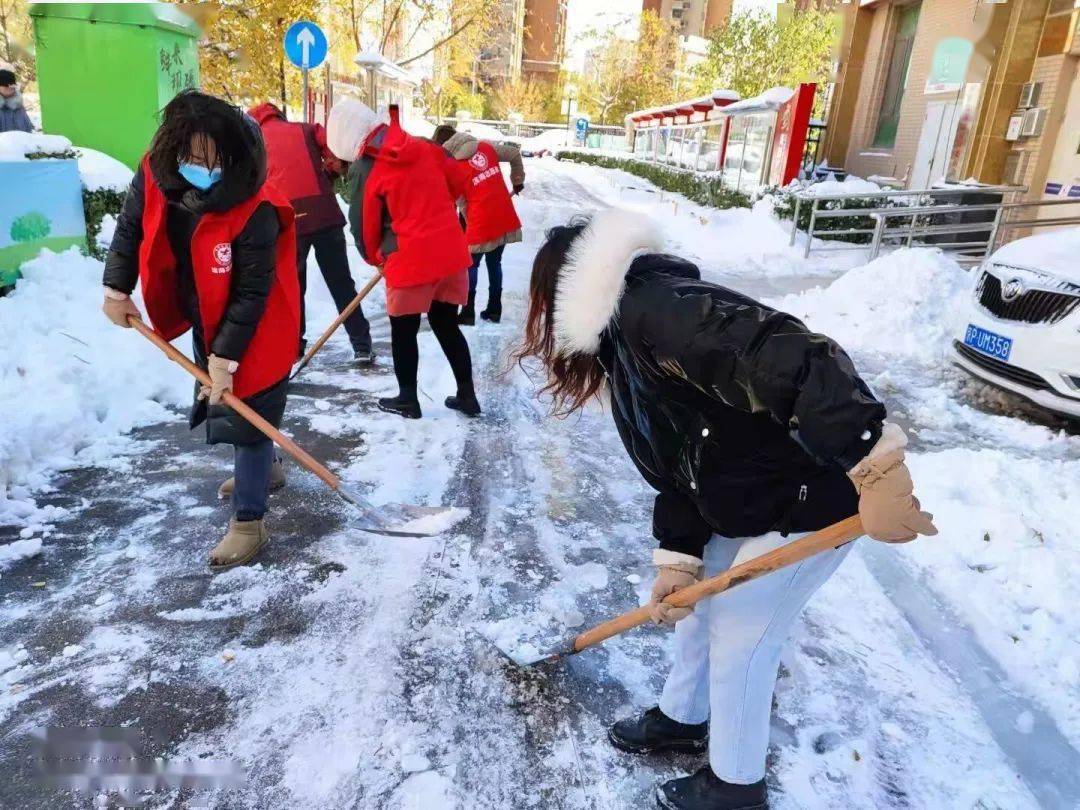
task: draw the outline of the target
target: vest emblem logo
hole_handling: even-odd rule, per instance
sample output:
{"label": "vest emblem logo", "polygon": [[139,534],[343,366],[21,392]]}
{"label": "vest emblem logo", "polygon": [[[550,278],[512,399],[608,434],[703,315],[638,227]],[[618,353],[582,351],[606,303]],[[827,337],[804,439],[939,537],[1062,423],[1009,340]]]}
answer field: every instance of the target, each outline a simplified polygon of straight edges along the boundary
{"label": "vest emblem logo", "polygon": [[232,266],[232,254],[231,243],[220,243],[214,247],[213,254],[215,265],[211,268],[211,272],[215,274],[225,274],[231,272]]}
{"label": "vest emblem logo", "polygon": [[481,151],[477,151],[469,160],[469,162],[477,171],[482,171],[488,167],[488,159]]}

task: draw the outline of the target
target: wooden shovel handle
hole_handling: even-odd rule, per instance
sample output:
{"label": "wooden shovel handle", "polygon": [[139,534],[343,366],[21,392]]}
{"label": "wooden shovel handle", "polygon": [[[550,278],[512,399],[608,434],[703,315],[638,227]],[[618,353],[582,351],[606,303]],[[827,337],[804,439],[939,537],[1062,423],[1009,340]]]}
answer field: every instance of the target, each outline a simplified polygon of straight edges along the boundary
{"label": "wooden shovel handle", "polygon": [[380,268],[364,287],[358,293],[354,298],[340,313],[315,343],[311,346],[298,365],[292,376],[295,377],[301,371],[341,325],[346,320],[351,316],[365,298],[374,288],[383,277],[383,272]]}
{"label": "wooden shovel handle", "polygon": [[[859,516],[853,516],[735,566],[717,575],[675,592],[663,600],[667,604],[680,607],[690,606],[707,597],[723,592],[743,583],[806,559],[821,552],[839,547],[863,535],[864,531]],[[605,622],[577,636],[573,644],[574,651],[578,652],[632,628],[642,625],[650,620],[650,607],[646,605]]]}
{"label": "wooden shovel handle", "polygon": [[[294,442],[282,433],[230,391],[226,391],[223,396],[223,400],[226,404],[270,439],[298,463],[317,476],[333,489],[338,490],[340,483],[340,479]],[[203,384],[209,386],[212,382],[208,373],[199,367],[136,316],[129,316],[128,321],[129,325],[153,343],[170,358]]]}

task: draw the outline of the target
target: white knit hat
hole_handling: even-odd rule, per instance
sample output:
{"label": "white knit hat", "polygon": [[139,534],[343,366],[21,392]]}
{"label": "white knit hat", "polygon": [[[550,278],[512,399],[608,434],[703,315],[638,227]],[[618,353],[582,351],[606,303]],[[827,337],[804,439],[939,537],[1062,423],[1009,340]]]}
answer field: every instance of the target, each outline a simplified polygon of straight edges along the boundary
{"label": "white knit hat", "polygon": [[344,161],[352,161],[356,159],[361,146],[378,124],[382,123],[381,117],[365,104],[353,98],[345,98],[335,104],[330,112],[327,125],[327,144],[331,152],[338,158]]}

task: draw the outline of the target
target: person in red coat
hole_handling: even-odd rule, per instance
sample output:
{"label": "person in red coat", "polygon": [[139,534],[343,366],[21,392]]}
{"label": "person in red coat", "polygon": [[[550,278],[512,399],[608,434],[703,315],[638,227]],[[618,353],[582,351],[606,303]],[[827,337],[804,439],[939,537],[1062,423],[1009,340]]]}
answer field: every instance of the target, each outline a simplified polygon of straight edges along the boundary
{"label": "person in red coat", "polygon": [[[306,318],[303,303],[307,282],[307,258],[313,248],[322,275],[339,313],[358,295],[349,267],[344,230],[346,220],[333,187],[332,178],[342,173],[341,163],[327,149],[325,131],[321,125],[287,121],[285,114],[271,103],[264,103],[248,111],[260,126],[266,146],[268,164],[267,181],[292,202],[297,218],[297,262],[302,300],[300,335],[300,353],[305,349]],[[374,361],[369,325],[361,308],[357,308],[344,323],[356,360],[367,366]]]}
{"label": "person in red coat", "polygon": [[206,422],[208,443],[234,445],[234,476],[223,484],[220,492],[231,495],[234,513],[225,536],[209,555],[211,569],[221,570],[250,561],[269,540],[264,520],[270,488],[284,486],[284,473],[270,440],[221,401],[229,390],[270,423],[279,426],[286,406],[288,379],[298,348],[300,303],[293,210],[288,201],[266,182],[266,154],[258,125],[241,110],[220,99],[195,91],[184,91],[165,106],[162,123],[129,188],[104,267],[104,314],[116,325],[129,328],[129,317],[142,317],[131,296],[138,283],[153,329],[170,341],[191,330],[195,362],[210,374],[211,386],[196,385],[190,427]]}
{"label": "person in red coat", "polygon": [[350,162],[348,177],[349,221],[359,251],[366,262],[382,268],[386,283],[386,305],[391,324],[392,350],[399,395],[378,400],[379,409],[409,418],[422,417],[417,391],[418,349],[417,336],[424,313],[454,373],[458,391],[444,401],[447,407],[475,417],[481,412],[474,388],[469,347],[457,323],[458,307],[466,303],[471,256],[457,217],[455,201],[462,191],[454,162],[439,145],[410,135],[402,129],[392,108],[389,124],[356,99],[345,99],[332,108],[327,127],[328,147],[339,159]]}
{"label": "person in red coat", "polygon": [[473,261],[469,271],[470,285],[468,302],[459,315],[459,323],[470,326],[476,322],[474,306],[480,261],[486,260],[489,286],[487,306],[480,314],[482,319],[496,323],[501,321],[502,259],[505,246],[522,240],[522,227],[500,169],[500,163],[505,162],[510,164],[510,181],[515,196],[523,190],[526,178],[519,148],[510,143],[497,144],[478,140],[469,133],[457,131],[449,125],[439,125],[433,135],[433,140],[442,146],[456,161],[462,175],[463,195],[462,204],[466,226],[466,238]]}

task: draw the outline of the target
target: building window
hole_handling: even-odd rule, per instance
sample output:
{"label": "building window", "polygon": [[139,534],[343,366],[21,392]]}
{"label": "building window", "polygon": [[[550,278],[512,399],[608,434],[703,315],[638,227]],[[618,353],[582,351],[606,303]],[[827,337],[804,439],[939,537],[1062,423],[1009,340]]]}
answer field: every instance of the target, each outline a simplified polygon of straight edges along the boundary
{"label": "building window", "polygon": [[901,108],[920,10],[920,3],[899,7],[896,22],[874,138],[872,146],[882,148],[892,148],[895,144]]}

